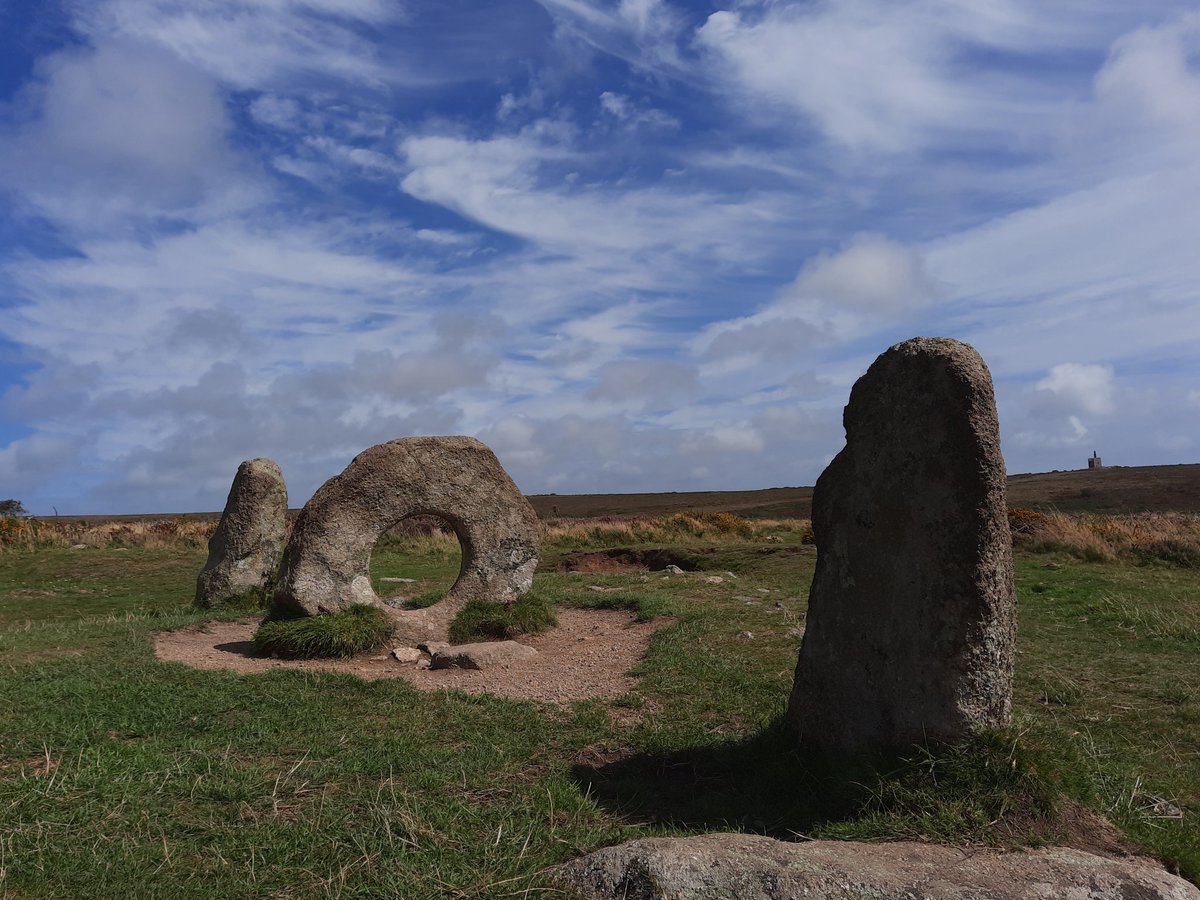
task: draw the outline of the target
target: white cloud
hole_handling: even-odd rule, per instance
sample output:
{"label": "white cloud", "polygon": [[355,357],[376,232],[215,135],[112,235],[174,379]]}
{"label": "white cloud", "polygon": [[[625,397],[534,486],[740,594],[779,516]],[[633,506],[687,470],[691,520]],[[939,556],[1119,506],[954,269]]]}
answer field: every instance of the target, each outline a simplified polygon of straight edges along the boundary
{"label": "white cloud", "polygon": [[355,24],[380,26],[403,19],[403,5],[380,2],[317,2],[313,0],[220,0],[202,5],[178,0],[111,0],[77,5],[78,23],[93,40],[130,39],[160,46],[186,62],[238,88],[263,88],[281,84],[291,75],[314,72],[372,85],[410,81],[425,82],[429,80],[408,69],[401,60],[381,55],[379,46],[359,33]]}
{"label": "white cloud", "polygon": [[658,408],[691,400],[700,391],[695,367],[668,360],[621,360],[607,363],[600,368],[597,384],[584,395],[589,399],[607,401],[635,409]]}
{"label": "white cloud", "polygon": [[898,308],[926,305],[939,295],[939,288],[930,276],[921,255],[912,249],[880,235],[860,233],[839,254],[822,254],[805,265],[791,286],[791,291],[795,296],[818,298],[839,308],[875,313],[892,311]]}
{"label": "white cloud", "polygon": [[128,223],[207,208],[210,214],[255,200],[256,188],[238,172],[239,164],[229,145],[230,119],[215,83],[161,51],[125,42],[62,51],[41,61],[36,80],[25,88],[19,100],[23,114],[18,124],[0,134],[0,181],[27,199],[39,213],[79,231],[105,233]]}
{"label": "white cloud", "polygon": [[1035,384],[1036,390],[1052,395],[1056,401],[1075,411],[1096,415],[1106,415],[1114,410],[1114,372],[1110,366],[1069,363],[1062,363],[1051,367],[1047,376]]}
{"label": "white cloud", "polygon": [[[1072,94],[1042,77],[1036,67],[1003,69],[987,65],[977,54],[1024,54],[1033,59],[1046,52],[1086,46],[1118,36],[1125,24],[1146,13],[1113,0],[1086,5],[1036,3],[1031,0],[1004,0],[987,4],[926,0],[900,4],[879,0],[844,0],[800,4],[751,2],[713,13],[696,34],[696,42],[722,74],[742,113],[767,115],[767,110],[797,112],[830,141],[862,154],[913,152],[950,144],[1020,147],[1055,125]],[[1157,9],[1181,8],[1182,4],[1161,3]]]}

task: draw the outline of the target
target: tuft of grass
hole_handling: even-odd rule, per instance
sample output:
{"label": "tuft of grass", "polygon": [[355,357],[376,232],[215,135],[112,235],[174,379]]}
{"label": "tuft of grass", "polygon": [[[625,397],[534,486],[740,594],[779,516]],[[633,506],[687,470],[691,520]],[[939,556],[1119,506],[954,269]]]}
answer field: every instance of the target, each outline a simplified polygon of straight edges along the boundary
{"label": "tuft of grass", "polygon": [[823,838],[859,839],[908,837],[912,839],[949,841],[967,839],[993,841],[1005,833],[996,827],[1007,822],[1017,825],[1012,836],[1025,841],[1037,835],[1037,823],[1051,823],[1058,808],[1058,799],[1068,792],[1063,763],[1045,748],[1034,747],[1024,737],[1005,731],[988,731],[948,748],[913,747],[912,751],[893,760],[878,761],[863,775],[841,781],[860,784],[865,790],[864,799],[855,815],[821,829]]}
{"label": "tuft of grass", "polygon": [[464,607],[449,626],[449,640],[454,643],[465,643],[481,639],[505,640],[524,634],[535,634],[544,632],[556,626],[557,622],[553,603],[545,595],[534,592],[530,592],[511,604],[502,604],[484,601],[473,601]]}
{"label": "tuft of grass", "polygon": [[359,604],[334,614],[293,618],[269,618],[262,623],[251,640],[260,653],[285,658],[342,658],[382,647],[395,631],[395,625],[385,612],[373,606]]}

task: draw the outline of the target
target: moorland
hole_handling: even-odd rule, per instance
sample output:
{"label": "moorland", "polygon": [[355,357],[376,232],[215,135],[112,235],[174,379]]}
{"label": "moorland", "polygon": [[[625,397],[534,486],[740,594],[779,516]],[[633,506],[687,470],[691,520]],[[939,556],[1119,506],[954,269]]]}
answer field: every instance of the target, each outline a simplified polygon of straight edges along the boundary
{"label": "moorland", "polygon": [[[153,651],[155,634],[262,615],[252,606],[197,612],[190,605],[212,518],[8,520],[0,537],[0,889],[5,896],[352,897],[401,896],[408,898],[551,896],[541,870],[591,849],[638,836],[733,829],[793,838],[919,839],[971,845],[1069,844],[1102,853],[1145,852],[1195,882],[1200,876],[1200,466],[1109,470],[1011,477],[1019,634],[1013,726],[944,753],[917,746],[893,757],[838,764],[803,757],[783,721],[815,558],[802,488],[734,494],[533,498],[544,519],[543,555],[532,596],[549,609],[608,609],[616,616],[660,622],[630,689],[615,697],[555,704],[452,691],[420,691],[402,679],[362,680],[349,674],[279,669],[250,676],[159,661]],[[435,529],[402,529],[381,539],[372,558],[372,577],[380,594],[402,585],[415,597],[434,598],[453,581],[460,555],[454,536]],[[621,567],[573,567],[570,560],[615,549],[638,550]],[[649,550],[667,551],[686,571],[667,577]]]}

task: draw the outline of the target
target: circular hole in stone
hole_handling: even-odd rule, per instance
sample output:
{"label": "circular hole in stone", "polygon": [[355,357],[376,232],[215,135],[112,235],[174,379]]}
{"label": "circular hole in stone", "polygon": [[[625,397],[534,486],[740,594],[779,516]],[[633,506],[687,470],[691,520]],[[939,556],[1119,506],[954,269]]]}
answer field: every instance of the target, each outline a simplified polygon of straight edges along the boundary
{"label": "circular hole in stone", "polygon": [[371,584],[377,595],[393,606],[410,609],[428,606],[442,599],[457,579],[461,566],[462,552],[458,537],[450,523],[439,516],[421,514],[405,518],[383,534],[374,546],[370,562]]}

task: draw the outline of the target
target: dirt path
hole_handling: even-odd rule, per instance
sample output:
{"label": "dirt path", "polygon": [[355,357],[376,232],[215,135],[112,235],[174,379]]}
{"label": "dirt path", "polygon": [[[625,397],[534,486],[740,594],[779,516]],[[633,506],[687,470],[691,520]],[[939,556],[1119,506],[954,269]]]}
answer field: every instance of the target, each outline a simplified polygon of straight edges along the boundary
{"label": "dirt path", "polygon": [[413,664],[401,664],[387,654],[362,655],[346,660],[283,660],[255,656],[250,640],[259,620],[250,619],[233,622],[214,622],[194,628],[160,633],[155,637],[154,651],[160,660],[178,662],[200,669],[223,669],[243,673],[256,673],[281,668],[349,673],[365,679],[402,678],[422,690],[456,689],[469,693],[561,703],[585,699],[619,696],[629,690],[637,680],[627,673],[642,659],[654,631],[675,621],[664,617],[638,624],[631,613],[622,611],[559,609],[559,626],[546,634],[520,637],[520,642],[538,649],[539,656],[510,667],[480,671],[455,669],[419,671]]}

